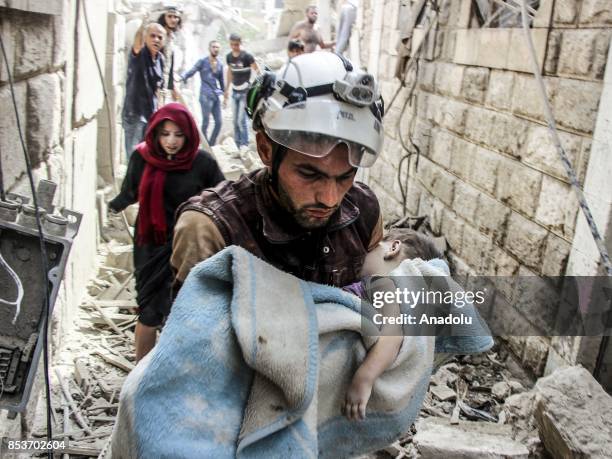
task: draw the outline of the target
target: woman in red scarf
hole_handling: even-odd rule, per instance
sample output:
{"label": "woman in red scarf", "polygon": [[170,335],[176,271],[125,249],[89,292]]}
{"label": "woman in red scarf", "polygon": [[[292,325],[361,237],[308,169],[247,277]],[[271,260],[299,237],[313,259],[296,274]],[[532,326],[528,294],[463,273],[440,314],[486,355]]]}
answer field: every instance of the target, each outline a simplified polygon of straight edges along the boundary
{"label": "woman in red scarf", "polygon": [[155,346],[157,328],[162,324],[169,312],[172,301],[171,294],[172,273],[169,262],[172,249],[172,235],[175,222],[174,215],[179,205],[205,188],[213,187],[225,179],[217,163],[209,153],[199,149],[200,138],[196,123],[187,109],[179,103],[170,103],[161,108],[150,117],[144,141],[138,145],[130,158],[126,175],[120,193],[108,205],[113,212],[121,211],[131,204],[139,203],[134,250],[135,275],[139,316],[135,332],[137,362]]}

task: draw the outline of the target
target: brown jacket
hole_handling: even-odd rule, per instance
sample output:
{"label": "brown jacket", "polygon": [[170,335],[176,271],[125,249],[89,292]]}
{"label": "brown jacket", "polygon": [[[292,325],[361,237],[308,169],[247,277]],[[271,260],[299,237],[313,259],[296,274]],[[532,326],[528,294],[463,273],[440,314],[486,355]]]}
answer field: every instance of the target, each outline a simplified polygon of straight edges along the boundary
{"label": "brown jacket", "polygon": [[182,283],[193,266],[229,245],[238,245],[282,270],[306,280],[338,286],[347,285],[357,280],[366,254],[379,243],[382,237],[382,221],[378,202],[373,192],[365,184],[355,183],[345,196],[338,211],[333,215],[325,228],[309,231],[297,225],[291,216],[282,209],[272,195],[268,183],[268,174],[266,168],[243,176],[235,182],[227,181],[192,198],[179,208],[171,262],[177,273],[177,280]]}

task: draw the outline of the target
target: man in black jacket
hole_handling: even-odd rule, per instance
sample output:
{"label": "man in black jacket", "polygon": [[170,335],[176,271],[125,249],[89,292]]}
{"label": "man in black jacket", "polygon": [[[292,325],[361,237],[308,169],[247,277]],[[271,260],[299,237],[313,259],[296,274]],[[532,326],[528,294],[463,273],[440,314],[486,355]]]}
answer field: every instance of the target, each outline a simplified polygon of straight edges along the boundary
{"label": "man in black jacket", "polygon": [[138,30],[129,56],[125,98],[122,115],[125,140],[125,148],[128,159],[137,144],[143,140],[148,120],[158,107],[158,91],[163,88],[163,80],[164,58],[160,51],[163,47],[166,36],[166,31],[160,24],[150,23]]}

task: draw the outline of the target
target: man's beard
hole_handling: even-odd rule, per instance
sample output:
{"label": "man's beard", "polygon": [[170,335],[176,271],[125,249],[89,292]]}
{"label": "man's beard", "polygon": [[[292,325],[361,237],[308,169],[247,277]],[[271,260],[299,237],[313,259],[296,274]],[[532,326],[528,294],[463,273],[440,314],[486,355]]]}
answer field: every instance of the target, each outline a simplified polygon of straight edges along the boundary
{"label": "man's beard", "polygon": [[310,24],[315,24],[317,20],[317,18],[312,18],[308,17],[308,20]]}
{"label": "man's beard", "polygon": [[337,208],[334,208],[329,217],[325,218],[316,218],[308,215],[307,210],[311,209],[316,210],[330,210],[330,208],[320,205],[315,204],[303,206],[301,208],[297,208],[291,199],[289,195],[282,186],[278,180],[277,183],[277,190],[280,204],[294,219],[299,226],[305,229],[310,230],[320,228],[325,226]]}

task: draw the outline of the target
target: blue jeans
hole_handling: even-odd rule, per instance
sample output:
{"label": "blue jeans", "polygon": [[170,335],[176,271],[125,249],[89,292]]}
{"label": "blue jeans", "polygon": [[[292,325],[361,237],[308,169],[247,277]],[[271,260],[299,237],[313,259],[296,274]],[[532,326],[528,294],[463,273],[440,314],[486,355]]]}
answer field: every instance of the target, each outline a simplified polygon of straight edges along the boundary
{"label": "blue jeans", "polygon": [[246,105],[247,91],[238,92],[233,90],[232,95],[232,106],[234,129],[234,137],[236,145],[239,147],[248,145],[248,134],[247,117],[245,109]]}
{"label": "blue jeans", "polygon": [[[202,113],[202,132],[209,144],[211,146],[215,145],[217,137],[221,129],[222,121],[221,103],[219,98],[215,93],[204,97],[200,97],[200,101]],[[208,135],[208,130],[209,120],[211,113],[214,120],[214,128],[210,137]]]}
{"label": "blue jeans", "polygon": [[137,144],[143,141],[144,139],[147,123],[139,116],[136,117],[124,116],[122,121],[124,132],[125,151],[128,161]]}

